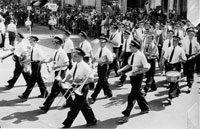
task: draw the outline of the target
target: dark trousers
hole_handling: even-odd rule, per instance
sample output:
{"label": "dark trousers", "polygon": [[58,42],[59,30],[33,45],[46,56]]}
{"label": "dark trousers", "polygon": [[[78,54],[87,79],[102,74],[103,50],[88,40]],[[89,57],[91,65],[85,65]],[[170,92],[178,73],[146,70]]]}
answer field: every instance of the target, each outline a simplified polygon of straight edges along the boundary
{"label": "dark trousers", "polygon": [[38,85],[42,96],[45,96],[47,94],[47,90],[45,86],[44,82],[42,78],[41,74],[40,70],[41,72],[41,63],[39,62],[32,62],[31,65],[32,74],[31,75],[31,80],[29,84],[28,82],[28,86],[23,94],[23,97],[28,98],[36,82],[37,82]]}
{"label": "dark trousers", "polygon": [[106,77],[108,69],[108,65],[106,64],[105,64],[101,66],[99,64],[98,67],[98,78],[99,76],[98,82],[92,95],[90,96],[94,99],[92,100],[96,100],[97,97],[101,90],[102,88],[104,93],[104,94],[108,96],[112,96],[112,92],[110,88],[109,89],[109,84],[107,80],[107,77]]}
{"label": "dark trousers", "polygon": [[118,72],[119,67],[118,60],[118,54],[119,48],[117,48],[113,47],[113,51],[116,55],[116,56],[112,63],[108,65],[110,66],[109,67],[107,77],[109,77],[111,70],[114,69],[116,75],[118,75],[117,70]]}
{"label": "dark trousers", "polygon": [[200,73],[200,56],[199,54],[196,58],[195,62],[196,64],[196,72],[199,73]]}
{"label": "dark trousers", "polygon": [[[169,98],[171,99],[178,95],[179,93],[180,95],[180,88],[178,82],[170,82],[168,96],[169,94]],[[165,72],[172,71],[179,71],[180,73],[181,69],[181,63],[171,64],[167,62],[166,61],[167,71]]]}
{"label": "dark trousers", "polygon": [[146,84],[144,88],[144,91],[147,93],[149,90],[150,87],[152,90],[156,90],[157,89],[157,85],[156,87],[154,76],[155,76],[155,71],[156,59],[148,59],[148,63],[150,63],[151,67],[149,70],[149,71],[146,72]]}
{"label": "dark trousers", "polygon": [[[60,92],[64,95],[65,93],[65,96],[63,97],[68,98],[66,101],[66,105],[69,106],[70,106],[73,101],[71,96],[69,96],[72,91],[72,89],[67,90],[69,89],[65,89],[62,87],[60,82],[56,80],[55,79],[51,90],[51,91],[50,95],[49,95],[43,105],[44,105],[47,110],[50,108],[53,102]],[[62,78],[65,76],[64,73],[65,72],[64,69],[61,73]],[[56,77],[58,75],[58,71],[56,71],[55,74]],[[68,92],[66,91],[68,90]]]}
{"label": "dark trousers", "polygon": [[9,36],[9,41],[10,45],[14,46],[14,43],[16,34],[13,32],[10,31],[8,32]]}
{"label": "dark trousers", "polygon": [[[89,84],[89,88],[92,89],[94,88],[94,82],[90,82]],[[91,58],[88,57],[84,57],[83,60],[87,63],[89,63],[89,59]]]}
{"label": "dark trousers", "polygon": [[79,112],[80,111],[81,111],[87,123],[93,123],[97,121],[91,108],[86,98],[88,93],[88,89],[89,89],[87,84],[85,85],[84,86],[82,90],[83,95],[81,96],[80,96],[76,94],[75,93],[75,98],[72,104],[69,112],[68,113],[67,117],[64,121],[63,124],[66,128],[70,128],[73,122],[77,116]]}
{"label": "dark trousers", "polygon": [[22,73],[23,76],[26,82],[26,84],[30,83],[30,77],[29,73],[23,71],[23,66],[20,64],[19,59],[15,54],[13,57],[14,59],[15,57],[15,68],[13,73],[13,77],[9,80],[8,79],[9,86],[12,86],[13,87],[20,75]]}
{"label": "dark trousers", "polygon": [[132,87],[130,94],[128,96],[128,104],[126,108],[122,113],[122,114],[126,116],[130,116],[131,111],[136,101],[137,101],[138,104],[142,112],[143,111],[149,110],[149,107],[147,102],[144,96],[144,94],[141,89],[141,86],[143,78],[143,74],[139,74],[133,77],[130,77],[130,79]]}
{"label": "dark trousers", "polygon": [[[121,68],[127,65],[128,64],[128,60],[132,53],[130,52],[125,52],[123,56],[123,60],[122,58],[123,61],[121,67]],[[125,73],[131,70],[131,69],[128,70],[122,73],[121,77],[119,79],[121,83],[124,83],[126,79],[126,77]]]}
{"label": "dark trousers", "polygon": [[5,34],[1,34],[2,40],[2,42],[0,44],[0,48],[4,48],[5,46]]}
{"label": "dark trousers", "polygon": [[[193,82],[194,74],[195,59],[190,59],[192,60],[187,60],[186,63],[183,64],[184,71],[184,75],[185,74],[187,79],[187,83],[190,85],[187,85],[191,88]],[[188,59],[190,56],[187,56]]]}

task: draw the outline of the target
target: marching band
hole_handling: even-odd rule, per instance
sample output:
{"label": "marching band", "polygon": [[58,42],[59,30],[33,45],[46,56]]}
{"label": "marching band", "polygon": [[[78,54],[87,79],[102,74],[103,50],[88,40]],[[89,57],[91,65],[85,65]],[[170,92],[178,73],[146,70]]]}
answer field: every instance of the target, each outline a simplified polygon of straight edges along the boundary
{"label": "marching band", "polygon": [[[165,72],[167,80],[169,83],[168,101],[170,105],[173,98],[178,97],[181,92],[179,84],[180,79],[184,76],[186,77],[188,89],[188,93],[190,93],[192,87],[194,76],[195,62],[196,58],[199,54],[200,46],[195,35],[195,29],[190,27],[185,30],[178,22],[174,28],[173,28],[170,21],[166,21],[166,25],[161,25],[157,23],[153,26],[143,21],[138,22],[139,27],[134,29],[122,23],[124,30],[120,30],[116,23],[111,25],[109,37],[103,36],[99,37],[99,43],[100,45],[93,57],[92,47],[88,39],[86,32],[82,31],[79,34],[81,41],[78,48],[74,48],[74,44],[70,37],[71,34],[69,30],[63,30],[63,39],[57,36],[53,37],[53,43],[56,49],[51,58],[47,59],[38,43],[40,38],[31,35],[29,39],[30,45],[24,41],[24,37],[21,33],[17,33],[16,40],[18,43],[15,47],[13,58],[15,62],[15,68],[13,78],[8,81],[7,88],[12,88],[22,72],[27,84],[26,89],[23,94],[18,96],[21,100],[26,101],[37,81],[41,94],[37,97],[46,98],[42,106],[38,107],[44,112],[47,113],[56,97],[61,92],[66,100],[64,107],[70,107],[67,117],[63,122],[64,128],[70,128],[78,114],[81,110],[88,126],[95,125],[97,124],[97,120],[91,107],[90,104],[94,104],[102,88],[106,98],[111,98],[113,93],[108,82],[111,70],[114,68],[115,73],[119,80],[118,87],[122,87],[128,75],[130,78],[131,90],[127,99],[128,103],[126,109],[122,112],[123,116],[118,121],[119,125],[128,121],[128,120],[136,100],[141,110],[141,114],[147,113],[151,110],[146,99],[146,96],[149,91],[156,91],[158,87],[154,78],[156,72],[157,64],[160,69]],[[41,64],[53,62],[52,69],[55,74],[53,85],[49,94],[41,75]],[[94,80],[94,66],[97,62],[97,68],[98,80],[96,86]],[[91,86],[95,90],[87,100],[87,95]],[[145,76],[146,78],[146,85],[142,87],[142,81]],[[71,86],[66,88],[64,83],[71,84]],[[182,72],[184,73],[182,77]]]}

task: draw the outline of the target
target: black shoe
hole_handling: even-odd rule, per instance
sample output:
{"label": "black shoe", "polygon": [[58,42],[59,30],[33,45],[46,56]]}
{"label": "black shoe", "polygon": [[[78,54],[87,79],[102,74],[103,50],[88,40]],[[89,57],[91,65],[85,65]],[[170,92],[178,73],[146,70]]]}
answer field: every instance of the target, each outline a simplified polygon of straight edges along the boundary
{"label": "black shoe", "polygon": [[96,101],[92,98],[88,98],[89,105],[90,104],[94,104],[95,102]]}
{"label": "black shoe", "polygon": [[87,123],[86,126],[93,126],[97,124],[97,121],[93,121],[95,122]]}
{"label": "black shoe", "polygon": [[47,113],[49,109],[48,109],[44,106],[39,106],[40,109],[45,113]]}
{"label": "black shoe", "polygon": [[28,98],[23,96],[24,95],[20,95],[18,96],[21,100],[26,101],[27,101]]}
{"label": "black shoe", "polygon": [[123,116],[123,118],[122,116],[118,122],[120,124],[122,124],[128,122],[129,118],[128,116]]}
{"label": "black shoe", "polygon": [[112,95],[105,95],[105,98],[110,98],[114,95],[110,94]]}
{"label": "black shoe", "polygon": [[144,114],[149,113],[150,110],[143,110],[145,111],[141,111],[140,114]]}
{"label": "black shoe", "polygon": [[13,85],[6,85],[4,86],[8,89],[11,89],[15,86]]}
{"label": "black shoe", "polygon": [[171,98],[168,98],[168,102],[171,106],[172,100]]}

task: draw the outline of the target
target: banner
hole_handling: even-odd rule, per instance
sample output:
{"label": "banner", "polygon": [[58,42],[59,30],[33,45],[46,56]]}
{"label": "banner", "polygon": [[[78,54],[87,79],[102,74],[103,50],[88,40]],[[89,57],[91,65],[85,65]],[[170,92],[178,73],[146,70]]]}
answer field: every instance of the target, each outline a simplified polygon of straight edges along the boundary
{"label": "banner", "polygon": [[187,8],[187,19],[195,26],[197,26],[200,22],[200,1],[198,0],[188,0],[187,3],[188,1]]}
{"label": "banner", "polygon": [[82,4],[86,6],[95,6],[95,1],[97,0],[84,0],[82,1],[83,3]]}
{"label": "banner", "polygon": [[46,7],[53,11],[57,11],[58,7],[58,5],[54,3],[48,3],[44,6]]}

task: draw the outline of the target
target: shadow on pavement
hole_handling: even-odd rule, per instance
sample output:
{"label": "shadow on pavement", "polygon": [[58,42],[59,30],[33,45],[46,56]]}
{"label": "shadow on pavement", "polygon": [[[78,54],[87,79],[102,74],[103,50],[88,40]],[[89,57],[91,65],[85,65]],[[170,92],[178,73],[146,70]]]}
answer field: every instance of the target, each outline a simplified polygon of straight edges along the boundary
{"label": "shadow on pavement", "polygon": [[127,94],[119,94],[115,97],[113,97],[109,99],[110,101],[110,102],[104,105],[102,105],[106,108],[108,108],[112,106],[117,106],[125,104],[127,101]]}
{"label": "shadow on pavement", "polygon": [[22,104],[21,105],[22,101],[18,99],[13,99],[15,100],[1,100],[0,103],[0,107],[13,106],[30,106],[30,104]]}
{"label": "shadow on pavement", "polygon": [[14,119],[15,121],[12,123],[17,124],[18,124],[24,121],[35,121],[39,119],[40,118],[36,117],[40,115],[44,113],[39,109],[30,111],[22,112],[16,112],[2,118],[1,120],[7,121],[5,120],[10,120]]}
{"label": "shadow on pavement", "polygon": [[[95,129],[100,128],[109,129],[113,129],[117,128],[118,125],[122,125],[120,124],[118,124],[118,122],[121,117],[118,117],[114,118],[108,119],[104,121],[98,121],[97,124],[98,125],[90,126],[83,125],[71,127],[74,128],[90,128]],[[133,118],[142,115],[139,113],[131,115],[130,114],[129,118]]]}

